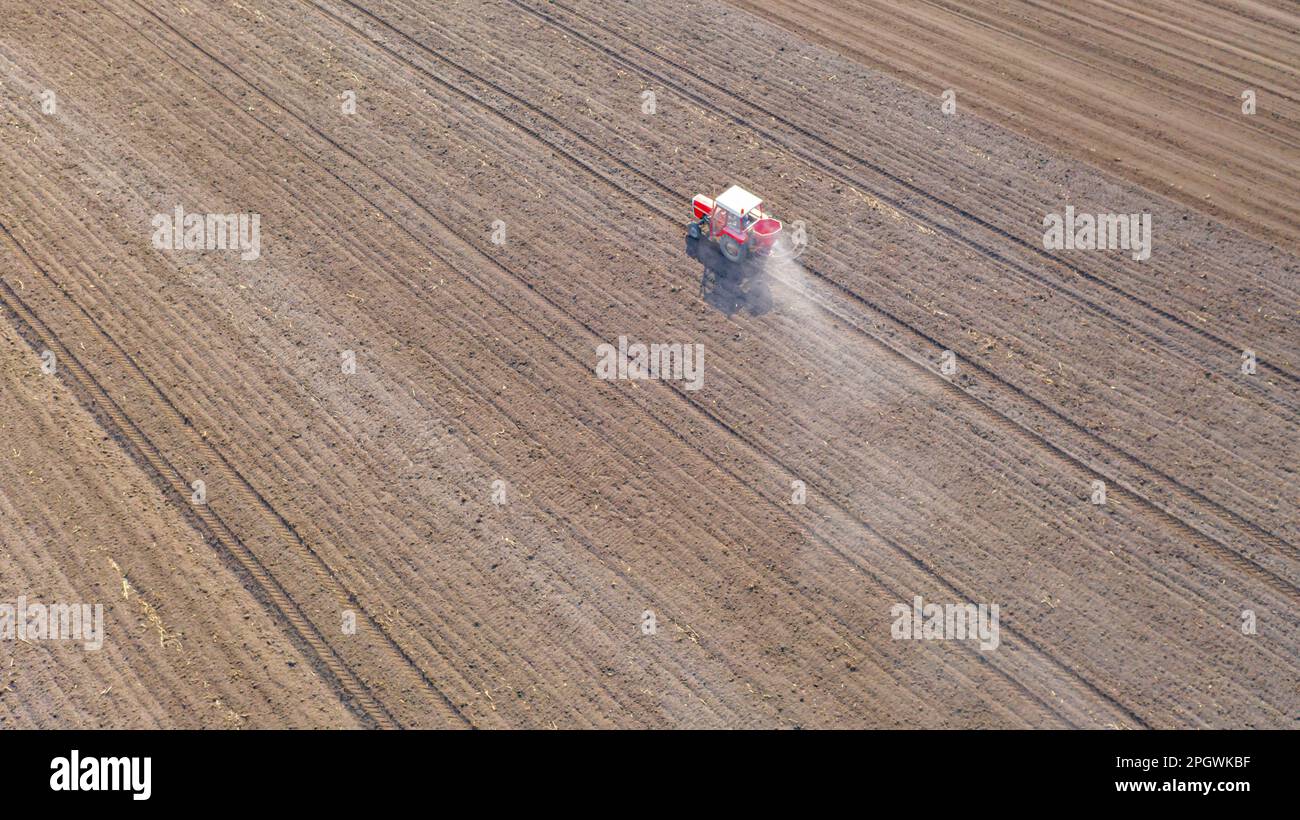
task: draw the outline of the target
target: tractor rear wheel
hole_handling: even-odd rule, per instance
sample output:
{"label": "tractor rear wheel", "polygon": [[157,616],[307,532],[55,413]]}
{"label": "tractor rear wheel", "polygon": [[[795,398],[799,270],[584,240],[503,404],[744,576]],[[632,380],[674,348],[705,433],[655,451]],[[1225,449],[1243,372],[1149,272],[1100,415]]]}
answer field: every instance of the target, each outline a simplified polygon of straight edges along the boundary
{"label": "tractor rear wheel", "polygon": [[742,244],[729,235],[724,234],[719,240],[719,246],[721,251],[726,258],[733,263],[737,263],[743,260],[746,254],[746,246]]}

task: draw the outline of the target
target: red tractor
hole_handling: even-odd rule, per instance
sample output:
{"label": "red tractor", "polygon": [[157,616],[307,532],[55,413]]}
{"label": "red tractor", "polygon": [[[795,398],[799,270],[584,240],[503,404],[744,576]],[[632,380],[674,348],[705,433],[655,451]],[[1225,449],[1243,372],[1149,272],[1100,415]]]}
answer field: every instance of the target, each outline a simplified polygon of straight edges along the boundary
{"label": "red tractor", "polygon": [[715,242],[725,257],[733,263],[738,263],[749,257],[761,257],[770,254],[783,224],[763,212],[760,198],[738,186],[733,185],[714,200],[704,195],[696,195],[693,200],[694,220],[688,224],[688,236],[697,239],[706,237]]}

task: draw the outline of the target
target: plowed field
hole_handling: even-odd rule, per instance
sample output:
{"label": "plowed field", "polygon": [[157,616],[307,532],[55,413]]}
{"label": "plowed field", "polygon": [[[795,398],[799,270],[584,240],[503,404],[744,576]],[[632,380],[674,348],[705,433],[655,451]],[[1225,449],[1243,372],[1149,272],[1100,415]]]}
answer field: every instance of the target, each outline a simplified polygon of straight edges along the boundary
{"label": "plowed field", "polygon": [[[1300,226],[1296,221],[1300,152],[1300,15],[1286,2],[1096,3],[1095,39],[1068,23],[1084,4],[840,2],[752,4],[570,0],[188,0],[75,0],[0,5],[0,599],[102,603],[105,643],[0,640],[0,726],[263,727],[1292,727],[1300,712]],[[797,255],[738,266],[684,235],[691,197],[737,183],[808,239]],[[1151,253],[1044,249],[1043,219],[1070,206],[1082,213],[1151,214]],[[599,347],[620,341],[700,345],[703,381],[599,379]],[[899,640],[891,607],[924,603],[998,606],[999,640]],[[258,251],[159,248],[155,220],[175,212],[258,215]],[[1254,85],[1259,110],[1244,115],[1238,94]]]}

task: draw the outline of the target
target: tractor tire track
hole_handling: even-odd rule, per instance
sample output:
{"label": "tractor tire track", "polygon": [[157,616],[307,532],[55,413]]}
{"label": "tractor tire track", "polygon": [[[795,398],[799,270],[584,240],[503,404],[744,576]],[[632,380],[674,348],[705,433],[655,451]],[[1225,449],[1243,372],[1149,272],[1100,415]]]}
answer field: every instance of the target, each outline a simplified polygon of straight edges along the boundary
{"label": "tractor tire track", "polygon": [[[42,348],[53,349],[71,373],[65,379],[112,438],[121,444],[157,479],[160,490],[195,526],[205,541],[219,548],[238,565],[249,582],[255,585],[262,600],[322,675],[333,681],[343,701],[373,727],[393,729],[396,725],[391,716],[333,651],[323,637],[298,608],[290,596],[247,547],[225,524],[221,518],[204,505],[187,506],[184,500],[189,485],[134,423],[124,414],[101,385],[30,309],[4,279],[0,278],[0,300],[16,329],[38,353]],[[4,227],[4,232],[12,242],[12,237]]]}
{"label": "tractor tire track", "polygon": [[[330,646],[317,627],[306,618],[287,591],[229,526],[206,503],[190,510],[182,500],[188,484],[135,422],[126,416],[101,385],[4,282],[8,306],[12,314],[27,323],[31,329],[38,329],[51,346],[74,362],[74,374],[88,396],[103,400],[104,411],[115,426],[171,490],[170,498],[202,520],[214,542],[239,561],[247,574],[256,581],[270,602],[328,670],[340,687],[375,725],[381,728],[399,728],[392,715],[384,708]],[[356,608],[366,624],[415,672],[462,724],[470,725],[461,711],[442,693],[392,635],[342,583],[335,571],[300,537],[294,527],[272,507],[268,500],[206,439],[196,435],[192,423],[98,321],[73,300],[15,238],[7,226],[0,224],[0,229],[28,262],[78,310],[89,330],[109,344],[131,378],[158,398],[177,423],[176,428],[186,430],[195,450],[207,454],[223,476],[250,506],[261,510],[280,538],[280,547],[300,554],[317,573],[325,589],[334,595],[341,609]]]}

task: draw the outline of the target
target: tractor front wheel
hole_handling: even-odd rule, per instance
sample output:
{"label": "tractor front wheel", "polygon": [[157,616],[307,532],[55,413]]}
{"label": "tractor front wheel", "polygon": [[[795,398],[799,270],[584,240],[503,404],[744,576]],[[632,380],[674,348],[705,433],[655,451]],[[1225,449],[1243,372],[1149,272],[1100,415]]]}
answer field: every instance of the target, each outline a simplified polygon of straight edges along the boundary
{"label": "tractor front wheel", "polygon": [[701,236],[701,228],[699,222],[691,222],[688,226],[687,232],[689,237],[693,239],[699,239]]}
{"label": "tractor front wheel", "polygon": [[719,240],[719,247],[724,256],[730,261],[734,263],[738,263],[742,261],[746,254],[746,246],[739,242],[734,238],[729,235],[724,234]]}

